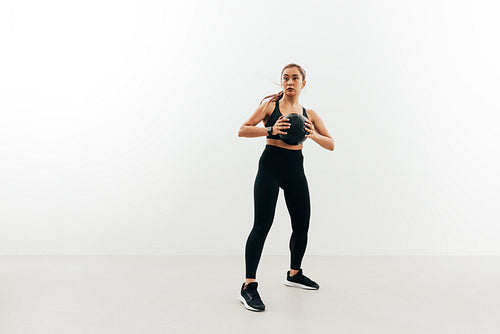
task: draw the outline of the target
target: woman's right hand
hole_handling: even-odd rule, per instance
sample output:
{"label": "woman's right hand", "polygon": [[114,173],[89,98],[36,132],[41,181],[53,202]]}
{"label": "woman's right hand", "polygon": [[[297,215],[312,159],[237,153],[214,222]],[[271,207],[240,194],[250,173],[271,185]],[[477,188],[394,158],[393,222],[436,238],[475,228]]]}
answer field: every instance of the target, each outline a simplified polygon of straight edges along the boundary
{"label": "woman's right hand", "polygon": [[285,130],[289,128],[290,128],[290,124],[286,118],[285,120],[283,115],[279,117],[279,118],[274,125],[273,128],[272,134],[275,135],[282,134],[286,134],[286,132],[282,130]]}

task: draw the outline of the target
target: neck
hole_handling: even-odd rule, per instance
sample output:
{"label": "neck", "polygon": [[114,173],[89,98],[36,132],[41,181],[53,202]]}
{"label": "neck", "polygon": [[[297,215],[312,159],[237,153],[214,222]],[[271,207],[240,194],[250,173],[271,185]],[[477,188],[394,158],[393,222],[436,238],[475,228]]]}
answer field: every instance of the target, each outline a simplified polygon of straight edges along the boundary
{"label": "neck", "polygon": [[282,100],[282,104],[292,106],[292,107],[295,106],[299,105],[299,97],[298,95],[289,97],[291,96],[284,95],[281,100]]}

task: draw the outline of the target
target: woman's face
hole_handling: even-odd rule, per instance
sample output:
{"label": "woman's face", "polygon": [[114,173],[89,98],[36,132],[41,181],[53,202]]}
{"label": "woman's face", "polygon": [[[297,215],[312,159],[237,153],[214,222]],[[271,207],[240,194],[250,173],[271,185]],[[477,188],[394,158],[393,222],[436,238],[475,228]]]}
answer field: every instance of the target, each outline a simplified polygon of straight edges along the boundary
{"label": "woman's face", "polygon": [[283,90],[286,95],[298,95],[302,89],[305,85],[306,81],[303,81],[301,73],[297,67],[291,67],[285,69],[282,74],[281,83]]}

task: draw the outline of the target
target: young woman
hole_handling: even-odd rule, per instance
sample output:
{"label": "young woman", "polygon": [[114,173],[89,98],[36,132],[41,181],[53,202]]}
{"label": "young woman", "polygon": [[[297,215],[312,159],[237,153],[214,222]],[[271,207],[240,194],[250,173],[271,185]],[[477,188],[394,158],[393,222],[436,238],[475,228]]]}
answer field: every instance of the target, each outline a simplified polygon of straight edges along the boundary
{"label": "young woman", "polygon": [[[301,264],[306,248],[310,214],[310,202],[308,186],[303,167],[302,144],[296,145],[288,145],[280,139],[279,134],[285,134],[290,125],[283,117],[288,114],[295,113],[303,114],[306,118],[306,136],[327,150],[334,151],[334,142],[322,120],[314,110],[303,108],[299,103],[300,92],[305,86],[305,72],[299,65],[289,64],[284,67],[281,73],[281,81],[282,91],[277,94],[267,96],[262,101],[251,117],[241,127],[238,133],[239,137],[256,137],[267,136],[265,149],[259,161],[259,167],[254,186],[254,225],[247,240],[245,252],[246,270],[246,281],[242,285],[239,298],[246,308],[253,311],[264,311],[265,307],[257,291],[256,271],[261,256],[264,243],[273,221],[279,188],[283,189],[287,207],[291,217],[292,233],[289,246],[291,253],[290,271],[287,272],[286,285],[308,289],[318,289],[319,285],[302,274]],[[256,126],[263,120],[265,127]],[[270,96],[270,100],[263,104],[261,103]]]}

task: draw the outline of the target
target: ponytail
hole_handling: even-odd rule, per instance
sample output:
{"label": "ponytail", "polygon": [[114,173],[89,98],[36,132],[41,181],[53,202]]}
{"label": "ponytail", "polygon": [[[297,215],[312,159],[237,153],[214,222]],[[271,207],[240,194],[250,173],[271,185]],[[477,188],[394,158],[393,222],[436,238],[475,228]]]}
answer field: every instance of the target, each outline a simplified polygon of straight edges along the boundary
{"label": "ponytail", "polygon": [[269,95],[263,98],[259,104],[259,105],[262,104],[262,100],[263,101],[267,98],[271,97],[271,99],[266,103],[275,102],[279,100],[283,97],[284,93],[283,89],[282,91],[276,94]]}

